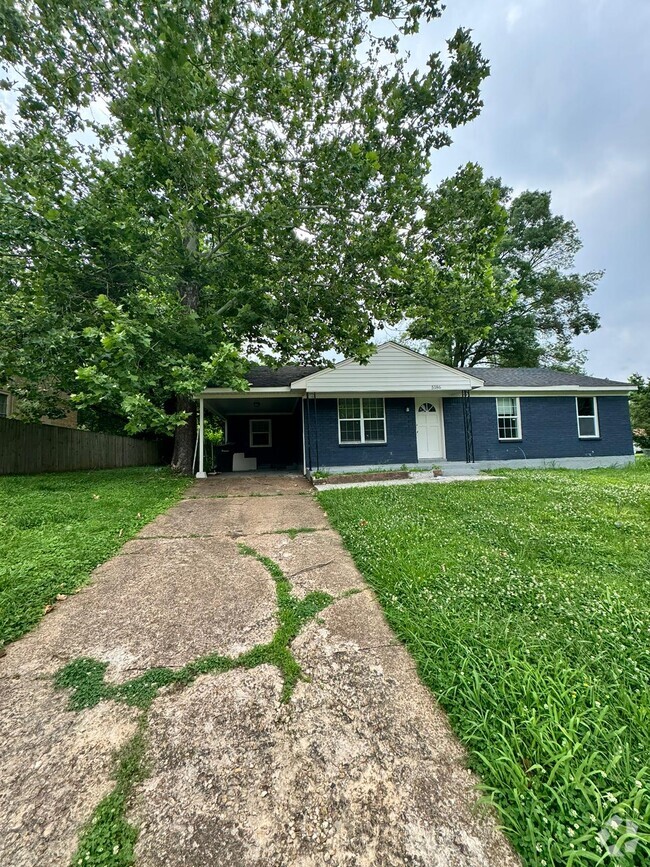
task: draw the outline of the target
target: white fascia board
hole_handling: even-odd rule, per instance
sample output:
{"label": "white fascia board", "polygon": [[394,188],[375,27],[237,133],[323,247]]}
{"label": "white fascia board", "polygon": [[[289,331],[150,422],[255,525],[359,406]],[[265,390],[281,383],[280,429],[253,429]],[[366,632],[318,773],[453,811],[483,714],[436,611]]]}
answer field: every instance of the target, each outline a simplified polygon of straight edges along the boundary
{"label": "white fascia board", "polygon": [[469,389],[458,388],[452,389],[425,389],[419,390],[411,388],[398,389],[374,388],[367,388],[355,390],[328,390],[306,389],[306,398],[331,399],[354,397],[377,396],[389,398],[400,397],[421,398],[426,395],[434,397],[451,397],[460,396]]}
{"label": "white fascia board", "polygon": [[278,396],[285,396],[288,394],[295,393],[291,387],[287,386],[281,387],[252,387],[245,391],[237,391],[223,387],[212,387],[207,389],[195,396],[195,399],[225,396],[232,398],[245,398],[256,395],[269,397]]}
{"label": "white fascia board", "polygon": [[473,396],[479,397],[484,396],[496,396],[503,395],[508,396],[520,394],[526,396],[551,396],[555,394],[573,395],[586,394],[620,395],[625,396],[631,392],[637,390],[636,387],[611,386],[591,386],[563,385],[562,386],[528,387],[485,386],[472,392]]}
{"label": "white fascia board", "polygon": [[419,388],[407,383],[402,387],[389,387],[361,385],[357,388],[349,388],[345,389],[340,386],[319,387],[317,383],[309,383],[301,387],[301,392],[313,396],[331,397],[338,396],[357,396],[365,394],[393,396],[411,396],[427,394],[449,396],[453,394],[459,394],[466,390],[474,393],[479,387],[459,383],[453,387],[423,387]]}

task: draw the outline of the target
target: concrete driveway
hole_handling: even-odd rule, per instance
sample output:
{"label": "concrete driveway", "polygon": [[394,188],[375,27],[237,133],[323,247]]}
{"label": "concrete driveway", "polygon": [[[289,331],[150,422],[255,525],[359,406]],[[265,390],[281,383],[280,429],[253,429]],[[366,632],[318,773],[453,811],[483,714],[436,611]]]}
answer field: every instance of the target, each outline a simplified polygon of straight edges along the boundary
{"label": "concrete driveway", "polygon": [[[305,480],[296,475],[229,475],[195,483],[181,502],[151,523],[115,557],[95,571],[90,586],[57,606],[35,631],[10,647],[0,665],[0,861],[11,867],[68,865],[98,804],[115,789],[113,754],[141,732],[145,746],[141,771],[128,790],[124,819],[138,831],[134,860],[143,867],[225,865],[244,867],[415,865],[422,867],[482,867],[520,864],[489,815],[478,806],[473,775],[443,713],[419,681],[410,657],[388,628],[376,599],[363,581]],[[54,689],[60,670],[71,672],[70,688]],[[88,661],[85,682],[78,669],[80,659]]]}

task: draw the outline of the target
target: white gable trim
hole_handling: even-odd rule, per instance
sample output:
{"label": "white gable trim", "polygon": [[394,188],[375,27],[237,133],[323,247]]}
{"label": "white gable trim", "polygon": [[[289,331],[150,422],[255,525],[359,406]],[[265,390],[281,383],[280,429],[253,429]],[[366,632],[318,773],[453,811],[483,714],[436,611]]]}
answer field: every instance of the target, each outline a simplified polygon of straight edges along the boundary
{"label": "white gable trim", "polygon": [[408,391],[425,392],[433,390],[469,390],[483,386],[483,380],[460,371],[391,341],[380,345],[364,366],[354,359],[346,359],[331,367],[294,381],[291,385],[291,389],[305,389],[310,393],[353,392],[371,392],[396,393]]}

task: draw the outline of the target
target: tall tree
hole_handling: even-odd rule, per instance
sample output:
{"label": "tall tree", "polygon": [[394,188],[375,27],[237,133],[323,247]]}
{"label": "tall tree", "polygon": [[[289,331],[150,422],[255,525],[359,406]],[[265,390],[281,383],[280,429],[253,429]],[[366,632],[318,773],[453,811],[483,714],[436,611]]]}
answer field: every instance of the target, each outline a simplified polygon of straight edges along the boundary
{"label": "tall tree", "polygon": [[79,406],[95,404],[128,416],[128,430],[176,431],[175,467],[190,470],[194,436],[192,396],[210,382],[244,389],[242,354],[311,360],[328,348],[363,358],[376,320],[397,316],[396,287],[408,262],[404,228],[414,216],[431,150],[449,143],[448,130],[474,117],[481,108],[479,88],[488,68],[468,32],[460,29],[448,42],[449,61],[433,54],[424,72],[411,71],[400,43],[443,9],[439,0],[377,0],[366,8],[354,0],[242,2],[231,0],[73,0],[68,5],[17,1],[5,8],[2,53],[8,84],[17,92],[17,109],[0,142],[3,260],[0,324],[9,336],[0,349],[0,377],[22,383],[34,412],[62,391],[73,393]]}
{"label": "tall tree", "polygon": [[419,266],[417,278],[409,289],[408,316],[412,319],[408,332],[409,338],[428,341],[431,355],[455,367],[464,364],[477,341],[488,338],[494,322],[514,303],[515,295],[508,282],[499,280],[494,267],[497,250],[506,230],[507,212],[500,202],[500,189],[485,181],[480,166],[470,163],[440,185],[427,199],[425,216],[418,240]]}
{"label": "tall tree", "polygon": [[[591,332],[599,326],[599,318],[588,306],[588,300],[603,272],[575,273],[574,266],[581,243],[575,224],[552,212],[550,192],[526,191],[515,197],[500,179],[484,178],[479,168],[471,164],[440,185],[427,201],[421,247],[424,258],[415,301],[407,310],[412,320],[408,333],[413,338],[427,341],[432,355],[455,366],[493,364],[508,366],[551,366],[578,370],[584,362],[584,354],[575,350],[572,343],[574,336]],[[439,292],[452,273],[457,293],[444,300]],[[469,268],[467,251],[475,251]]]}
{"label": "tall tree", "polygon": [[630,401],[630,413],[635,442],[642,448],[646,449],[650,449],[650,377],[647,381],[639,374],[634,374],[629,377],[629,382],[633,385],[637,387],[637,391],[632,394]]}

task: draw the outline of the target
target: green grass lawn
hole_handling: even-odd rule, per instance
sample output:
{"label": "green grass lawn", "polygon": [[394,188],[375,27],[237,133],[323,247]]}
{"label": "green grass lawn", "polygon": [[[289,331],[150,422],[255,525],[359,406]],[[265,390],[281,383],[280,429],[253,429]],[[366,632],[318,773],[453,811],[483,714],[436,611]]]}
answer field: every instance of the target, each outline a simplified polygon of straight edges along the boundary
{"label": "green grass lawn", "polygon": [[189,480],[173,476],[168,470],[148,467],[28,476],[0,477],[0,646],[19,637],[36,624],[58,595],[72,593],[85,582],[93,568],[106,560],[142,527],[178,499]]}
{"label": "green grass lawn", "polygon": [[506,831],[528,865],[650,865],[650,461],[621,470],[510,472],[503,481],[365,488],[323,492],[318,497],[378,596],[390,623],[416,659],[422,679],[440,699],[498,811]]}

